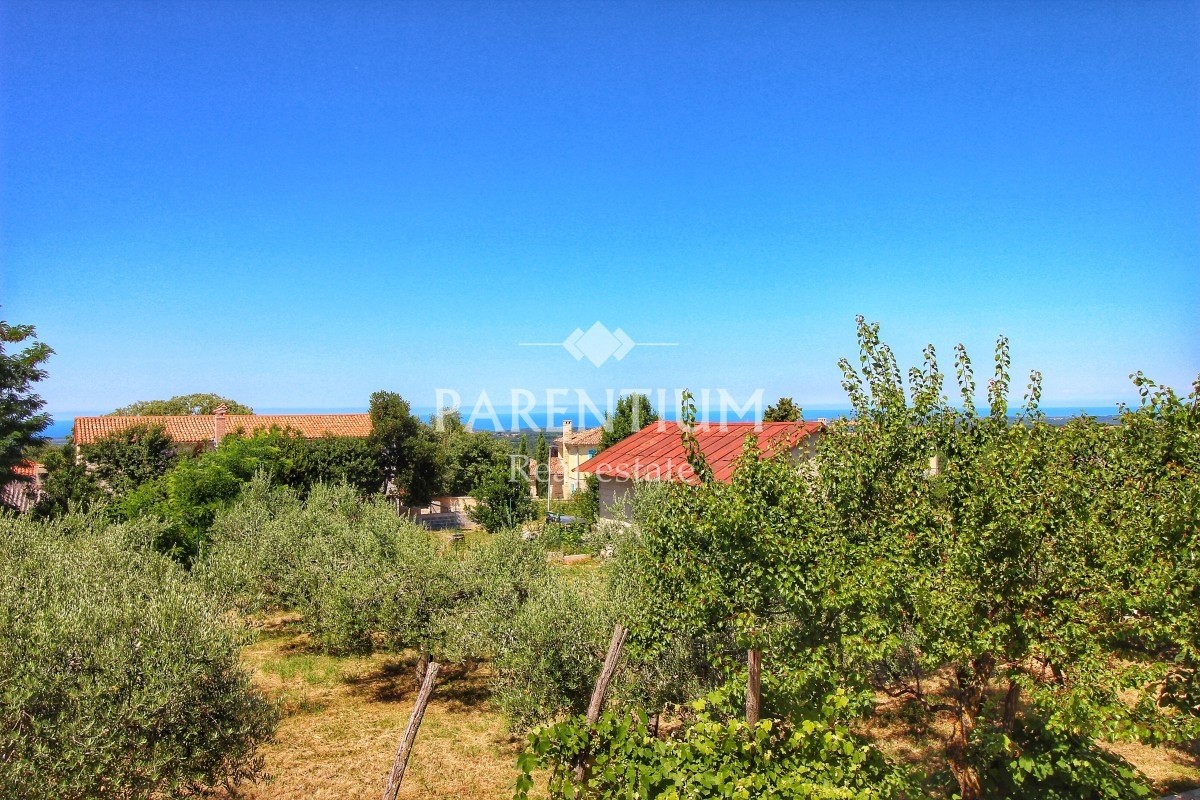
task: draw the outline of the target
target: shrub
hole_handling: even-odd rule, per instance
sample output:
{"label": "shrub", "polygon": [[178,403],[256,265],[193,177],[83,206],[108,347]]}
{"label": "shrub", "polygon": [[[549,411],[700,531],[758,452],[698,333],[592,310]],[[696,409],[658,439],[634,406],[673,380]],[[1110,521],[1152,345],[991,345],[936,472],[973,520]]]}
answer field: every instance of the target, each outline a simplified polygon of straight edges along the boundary
{"label": "shrub", "polygon": [[511,621],[553,575],[540,544],[523,540],[516,532],[510,531],[494,535],[485,542],[466,551],[456,570],[457,597],[454,605],[443,610],[441,625],[446,632],[445,651],[450,658],[493,658],[512,641]]}
{"label": "shrub", "polygon": [[468,512],[471,520],[481,525],[490,533],[517,527],[536,516],[536,508],[529,492],[529,483],[521,476],[513,476],[508,466],[496,466],[471,495],[478,501]]}
{"label": "shrub", "polygon": [[506,624],[495,631],[493,686],[498,704],[508,715],[513,726],[520,729],[566,714],[581,713],[586,708],[612,632],[613,618],[601,582],[573,580],[559,572],[552,572],[534,587],[526,602],[518,607]]}
{"label": "shrub", "polygon": [[1124,800],[1151,797],[1145,781],[1134,767],[1119,757],[1100,748],[1090,739],[1046,727],[1042,720],[1030,716],[1018,721],[1011,737],[985,732],[979,741],[980,760],[985,769],[984,780],[991,796],[1045,800],[1076,800],[1081,797],[1099,800]]}
{"label": "shrub", "polygon": [[254,749],[272,734],[275,711],[250,685],[249,677],[238,661],[240,638],[174,562],[144,546],[158,532],[148,525],[110,525],[100,516],[70,515],[53,522],[0,518],[0,697],[0,796],[36,798],[138,798],[191,795],[261,775],[262,763]]}
{"label": "shrub", "polygon": [[141,485],[166,473],[178,459],[175,444],[162,426],[139,424],[112,433],[93,443],[80,448],[83,459],[91,465],[97,478],[114,495],[123,496]]}
{"label": "shrub", "polygon": [[85,511],[108,500],[109,496],[99,485],[96,479],[87,466],[76,458],[76,448],[71,440],[61,447],[47,448],[41,458],[48,472],[43,488],[43,494],[34,511],[40,517],[58,516],[73,511]]}
{"label": "shrub", "polygon": [[[718,720],[704,712],[704,702],[698,702],[699,714],[676,735],[660,739],[652,732],[643,713],[605,713],[594,727],[583,718],[573,718],[531,735],[527,749],[519,758],[518,798],[526,798],[534,785],[534,770],[548,769],[551,796],[583,796],[599,798],[771,798],[807,800],[839,798],[865,800],[905,796],[906,778],[888,766],[879,752],[834,722],[807,721],[795,727],[775,720],[764,720],[752,727],[740,720]],[[574,766],[590,756],[591,764],[581,784],[574,777]]]}
{"label": "shrub", "polygon": [[210,543],[196,570],[197,577],[225,602],[245,613],[281,608],[297,611],[303,616],[300,624],[323,650],[333,653],[366,653],[380,646],[395,649],[412,646],[428,654],[440,635],[439,615],[454,602],[454,562],[442,552],[438,538],[397,515],[393,507],[382,499],[361,501],[351,487],[317,485],[303,501],[295,490],[272,488],[264,476],[258,476],[234,505],[218,514],[211,531]]}

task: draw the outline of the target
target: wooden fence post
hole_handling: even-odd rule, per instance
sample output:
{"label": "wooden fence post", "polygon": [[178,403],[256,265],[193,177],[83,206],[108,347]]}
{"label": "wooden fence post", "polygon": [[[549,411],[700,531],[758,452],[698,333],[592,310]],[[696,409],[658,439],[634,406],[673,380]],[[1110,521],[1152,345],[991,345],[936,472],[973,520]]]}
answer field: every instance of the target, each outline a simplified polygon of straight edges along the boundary
{"label": "wooden fence post", "polygon": [[[617,624],[614,628],[613,634],[601,673],[598,677],[588,709],[587,718],[589,725],[594,725],[598,721],[606,692],[615,671],[628,631],[623,625]],[[583,782],[586,758],[580,757],[575,766],[574,774],[576,782]]]}
{"label": "wooden fence post", "polygon": [[422,684],[409,720],[402,737],[381,800],[396,800],[418,730],[422,722],[425,711],[435,687],[437,677],[441,665],[431,661],[427,666]]}
{"label": "wooden fence post", "polygon": [[615,671],[619,657],[628,633],[624,626],[616,624],[602,670],[597,680],[589,706],[587,716],[589,724],[595,724],[598,720],[606,691]]}
{"label": "wooden fence post", "polygon": [[748,677],[746,695],[746,721],[748,726],[752,727],[756,725],[760,718],[761,688],[761,669],[762,651],[751,648],[748,652]]}

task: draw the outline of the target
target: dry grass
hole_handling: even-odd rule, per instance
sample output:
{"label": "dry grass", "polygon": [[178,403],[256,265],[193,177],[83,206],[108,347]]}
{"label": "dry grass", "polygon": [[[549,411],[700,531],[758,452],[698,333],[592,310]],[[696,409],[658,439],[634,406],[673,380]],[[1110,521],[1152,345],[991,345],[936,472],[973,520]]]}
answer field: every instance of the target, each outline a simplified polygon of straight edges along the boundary
{"label": "dry grass", "polygon": [[1190,754],[1182,749],[1170,747],[1156,747],[1130,742],[1105,743],[1102,746],[1133,764],[1153,783],[1155,789],[1163,793],[1172,793],[1200,787],[1200,757]]}
{"label": "dry grass", "polygon": [[[412,656],[332,657],[318,654],[289,625],[295,618],[283,617],[265,621],[259,641],[243,650],[244,661],[254,669],[255,682],[280,703],[285,715],[276,740],[263,749],[273,781],[243,788],[242,797],[258,800],[354,800],[378,797],[416,694]],[[510,798],[516,773],[515,760],[523,742],[508,733],[502,715],[490,705],[486,664],[470,668],[454,665],[445,668],[419,734],[400,798]],[[860,729],[891,759],[927,770],[935,763],[950,727],[940,720],[933,729],[922,731],[903,701],[880,695],[877,711]],[[1105,746],[1138,767],[1162,794],[1200,786],[1200,758],[1183,750],[1119,743]],[[588,572],[596,565],[581,565],[575,569]]]}
{"label": "dry grass", "polygon": [[[350,800],[378,798],[416,694],[411,658],[384,656],[337,658],[311,653],[304,638],[277,626],[244,651],[245,661],[254,668],[256,683],[280,702],[285,714],[275,741],[263,748],[272,781],[242,788],[242,796],[259,800]],[[489,705],[486,668],[445,667],[418,736],[400,796],[411,798],[511,798],[520,742],[507,734],[502,716]]]}
{"label": "dry grass", "polygon": [[[878,694],[875,712],[861,727],[860,732],[869,739],[892,761],[917,767],[928,773],[935,768],[945,742],[951,731],[950,720],[942,718],[926,729],[920,728],[921,715],[910,705],[912,701]],[[1149,779],[1157,793],[1168,794],[1200,786],[1200,757],[1177,747],[1155,747],[1129,742],[1101,743],[1102,747],[1127,760]],[[931,683],[935,689],[940,682],[935,678]]]}

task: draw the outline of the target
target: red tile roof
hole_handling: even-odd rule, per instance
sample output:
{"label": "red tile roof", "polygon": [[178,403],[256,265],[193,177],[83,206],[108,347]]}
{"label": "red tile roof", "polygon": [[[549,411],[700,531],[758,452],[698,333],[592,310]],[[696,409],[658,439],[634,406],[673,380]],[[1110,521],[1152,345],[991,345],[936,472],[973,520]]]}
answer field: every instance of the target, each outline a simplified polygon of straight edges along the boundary
{"label": "red tile roof", "polygon": [[564,440],[564,444],[568,446],[595,446],[600,444],[603,431],[602,427],[598,426],[590,429],[584,429],[574,433],[569,438],[559,437]]}
{"label": "red tile roof", "polygon": [[14,475],[28,478],[35,478],[39,477],[39,473],[44,472],[45,468],[42,464],[29,460],[25,460],[12,467],[12,471]]}
{"label": "red tile roof", "polygon": [[[644,428],[580,465],[579,470],[611,478],[650,480],[677,480],[695,484],[697,478],[688,461],[682,442],[680,425],[674,422],[660,422]],[[748,422],[702,425],[696,427],[696,437],[715,478],[726,483],[731,480],[735,461],[741,453],[746,436],[752,433],[757,434],[760,452],[772,454],[794,447],[807,437],[824,430],[824,424],[819,422],[777,422],[760,424]]]}
{"label": "red tile roof", "polygon": [[[240,431],[249,434],[274,427],[293,430],[306,438],[319,438],[326,435],[364,438],[372,432],[369,414],[325,414],[231,415],[224,416],[225,434],[231,434]],[[77,445],[87,445],[113,433],[135,425],[160,425],[173,440],[180,443],[196,443],[212,441],[215,436],[216,415],[192,415],[188,416],[116,416],[76,417],[74,428],[74,440]]]}

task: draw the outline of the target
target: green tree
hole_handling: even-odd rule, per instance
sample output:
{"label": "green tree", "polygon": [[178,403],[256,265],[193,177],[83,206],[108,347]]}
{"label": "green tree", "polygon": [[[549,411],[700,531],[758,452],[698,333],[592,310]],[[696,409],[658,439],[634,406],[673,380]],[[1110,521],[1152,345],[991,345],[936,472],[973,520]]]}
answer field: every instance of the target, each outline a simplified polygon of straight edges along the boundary
{"label": "green tree", "polygon": [[210,392],[175,396],[166,400],[155,400],[139,401],[115,410],[110,414],[116,416],[180,416],[213,414],[218,406],[225,405],[229,414],[254,414],[253,408]]}
{"label": "green tree", "polygon": [[[672,682],[639,692],[651,705],[705,691],[719,716],[736,717],[746,681],[746,651],[762,653],[763,711],[806,733],[832,723],[831,736],[871,710],[878,695],[899,699],[915,728],[946,732],[926,785],[938,795],[959,797],[1126,798],[1148,795],[1145,778],[1097,742],[1114,737],[1191,742],[1200,730],[1200,562],[1196,558],[1200,509],[1200,378],[1186,398],[1135,375],[1144,403],[1111,429],[1084,418],[1056,428],[1039,413],[1040,375],[1032,372],[1022,407],[1009,415],[1009,350],[1002,336],[997,343],[985,410],[977,411],[974,369],[961,345],[955,356],[958,404],[948,402],[933,347],[905,379],[877,327],[859,318],[859,363],[841,362],[854,423],[836,423],[819,445],[818,458],[798,469],[783,456],[764,459],[748,440],[729,484],[715,481],[685,424],[684,444],[699,484],[657,484],[638,489],[638,535],[628,544],[631,593],[622,615],[632,623],[628,663],[640,665],[681,650],[698,656],[680,661]],[[565,747],[547,766],[567,767],[603,733],[572,721],[535,750],[540,755]],[[619,775],[642,767],[621,763],[645,736],[619,733],[595,758]],[[665,764],[678,787],[692,766],[672,754]],[[618,796],[616,787],[593,781],[599,796]],[[685,423],[696,417],[689,397],[684,406]],[[751,780],[768,781],[765,766]],[[837,697],[834,719],[824,714]]]}
{"label": "green tree", "polygon": [[[1144,580],[1127,554],[1135,548],[1145,563],[1164,554],[1164,537],[1154,516],[1138,516],[1136,527],[1098,515],[1117,476],[1108,440],[1121,441],[1086,419],[1061,429],[1048,424],[1038,410],[1040,375],[1032,373],[1025,403],[1014,418],[1008,414],[1009,350],[1002,336],[997,343],[986,412],[976,412],[974,369],[963,347],[957,348],[955,364],[961,407],[952,407],[942,394],[943,379],[932,347],[926,348],[923,366],[909,370],[907,394],[893,353],[879,338],[877,326],[859,319],[860,367],[843,360],[844,383],[856,415],[853,427],[837,426],[822,442],[819,461],[822,485],[830,502],[831,541],[862,542],[874,553],[870,598],[875,641],[882,645],[871,679],[878,689],[908,700],[929,729],[941,723],[950,731],[941,754],[963,800],[1023,793],[1030,797],[1135,796],[1146,791],[1130,768],[1095,747],[1095,738],[1131,729],[1131,709],[1122,694],[1145,685],[1146,665],[1130,659],[1112,635],[1124,627],[1119,610],[1130,607],[1130,592]],[[945,455],[935,474],[929,459]]]}
{"label": "green tree", "polygon": [[803,417],[802,411],[790,397],[781,397],[775,404],[767,406],[763,415],[763,422],[793,422],[800,421]]}
{"label": "green tree", "polygon": [[601,433],[601,449],[607,448],[624,439],[643,427],[658,421],[659,417],[647,396],[637,393],[618,398],[615,410],[610,418],[606,413],[606,420]]}
{"label": "green tree", "polygon": [[142,484],[165,474],[178,459],[175,444],[161,425],[134,425],[119,431],[115,431],[80,449],[84,461],[93,468],[95,476],[108,491],[116,496],[123,496]]}
{"label": "green tree", "polygon": [[110,496],[101,488],[92,472],[82,460],[77,458],[73,441],[69,439],[62,447],[48,449],[40,456],[47,471],[47,476],[43,484],[43,492],[35,512],[42,517],[58,516],[72,511],[83,512]]}
{"label": "green tree", "polygon": [[[762,459],[754,435],[747,437],[730,484],[707,479],[698,486],[666,482],[644,487],[635,504],[642,556],[633,562],[648,565],[641,576],[647,601],[634,628],[635,643],[653,658],[682,640],[713,643],[709,683],[724,699],[727,713],[736,713],[745,697],[748,651],[761,655],[763,667],[762,715],[797,720],[818,718],[826,695],[842,687],[858,698],[865,686],[851,668],[854,636],[864,612],[862,589],[868,583],[869,561],[862,547],[827,536],[826,508],[818,486],[803,477],[786,455]],[[846,708],[846,715],[863,710],[860,705]],[[674,696],[663,698],[682,703],[690,698]]]}
{"label": "green tree", "polygon": [[499,464],[506,464],[509,449],[504,441],[486,432],[469,430],[462,422],[458,411],[442,412],[437,436],[442,473],[439,483],[439,492],[455,496],[468,495],[485,480],[489,473]]}
{"label": "green tree", "polygon": [[[42,441],[40,435],[50,423],[50,415],[40,412],[45,403],[32,387],[48,375],[41,367],[54,352],[48,345],[36,340],[36,331],[33,325],[11,325],[0,319],[0,483],[6,482],[12,477],[12,468],[23,460],[25,448]],[[8,352],[11,346],[28,342],[27,346],[15,353]]]}
{"label": "green tree", "polygon": [[216,450],[204,453],[197,458],[180,460],[168,473],[143,484],[119,500],[115,507],[116,513],[130,520],[146,516],[157,517],[166,523],[155,542],[157,549],[189,564],[199,553],[208,536],[209,529],[218,512],[236,499],[255,474],[261,471],[267,474],[294,474],[286,438],[275,430],[251,437],[232,435],[224,437]]}
{"label": "green tree", "polygon": [[539,431],[534,451],[534,458],[537,463],[537,472],[536,476],[538,496],[544,499],[547,495],[550,477],[549,454],[549,448],[543,432]]}
{"label": "green tree", "polygon": [[155,535],[156,522],[114,525],[100,515],[69,515],[49,522],[26,517],[0,517],[0,684],[5,687],[0,696],[0,796],[33,800],[194,797],[234,788],[241,780],[261,776],[263,761],[256,748],[271,738],[278,717],[272,704],[256,689],[239,655],[245,636],[178,565],[141,545]]}
{"label": "green tree", "polygon": [[305,492],[318,483],[330,484],[347,483],[363,495],[378,492],[381,482],[381,471],[376,451],[368,440],[356,437],[325,436],[309,440],[292,431],[273,432],[279,438],[282,461],[265,465],[276,481],[295,487]]}
{"label": "green tree", "polygon": [[477,502],[468,513],[471,519],[492,533],[517,527],[536,516],[536,507],[530,495],[528,479],[519,468],[499,465],[494,468],[485,481],[471,493]]}
{"label": "green tree", "polygon": [[384,481],[391,484],[409,506],[419,506],[427,503],[437,489],[442,472],[437,441],[432,430],[411,412],[409,404],[397,393],[380,391],[371,395],[370,408],[372,431],[369,440],[378,455]]}

